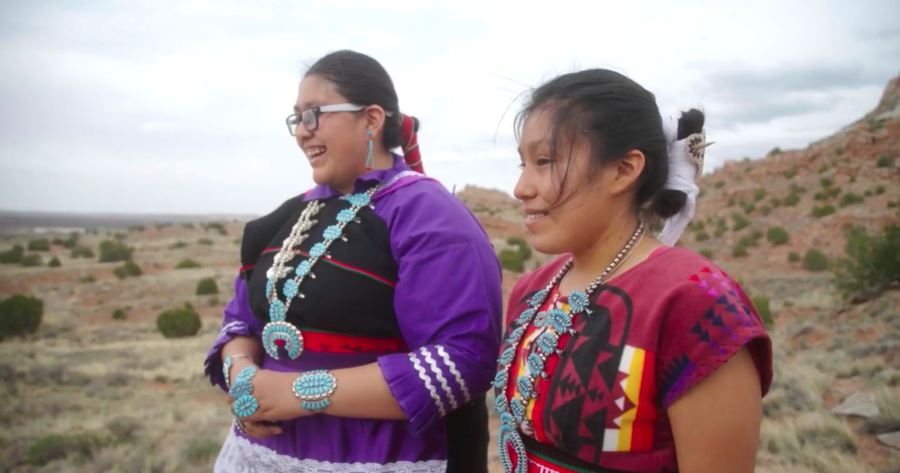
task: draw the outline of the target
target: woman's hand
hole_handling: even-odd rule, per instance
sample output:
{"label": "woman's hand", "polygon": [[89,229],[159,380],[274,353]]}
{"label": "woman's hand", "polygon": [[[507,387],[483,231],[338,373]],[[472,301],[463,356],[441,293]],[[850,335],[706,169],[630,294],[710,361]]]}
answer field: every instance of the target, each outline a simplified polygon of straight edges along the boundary
{"label": "woman's hand", "polygon": [[[253,388],[251,395],[258,401],[258,408],[255,413],[242,419],[246,426],[250,423],[265,421],[278,421],[289,420],[311,414],[301,407],[301,401],[294,396],[292,388],[294,382],[300,373],[285,373],[268,370],[258,370],[251,380]],[[235,399],[229,398],[229,404],[233,407]]]}

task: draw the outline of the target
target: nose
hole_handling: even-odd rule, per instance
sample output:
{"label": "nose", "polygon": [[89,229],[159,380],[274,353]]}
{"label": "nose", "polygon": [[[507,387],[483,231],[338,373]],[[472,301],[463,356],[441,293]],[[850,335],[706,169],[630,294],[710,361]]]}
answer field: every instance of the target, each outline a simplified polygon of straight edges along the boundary
{"label": "nose", "polygon": [[303,142],[307,140],[312,137],[312,132],[306,129],[306,127],[301,123],[295,127],[295,138],[298,145],[302,150],[303,146]]}
{"label": "nose", "polygon": [[536,186],[534,185],[531,173],[527,165],[520,174],[513,192],[514,197],[522,202],[526,202],[536,196]]}

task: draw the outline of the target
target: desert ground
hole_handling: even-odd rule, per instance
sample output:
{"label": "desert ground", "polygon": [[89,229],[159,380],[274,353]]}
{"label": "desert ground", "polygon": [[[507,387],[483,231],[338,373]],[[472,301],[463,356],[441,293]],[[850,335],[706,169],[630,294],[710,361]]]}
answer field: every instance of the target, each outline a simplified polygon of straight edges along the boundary
{"label": "desert ground", "polygon": [[[218,331],[224,306],[231,296],[244,220],[166,223],[130,218],[125,225],[112,225],[109,218],[68,216],[63,220],[42,216],[29,220],[20,216],[5,220],[0,253],[22,244],[33,265],[0,264],[0,300],[16,295],[35,296],[43,301],[43,320],[36,333],[0,341],[0,425],[0,472],[73,472],[184,473],[209,471],[231,422],[226,397],[203,377],[203,360]],[[831,269],[807,265],[806,254],[815,249],[827,262],[846,257],[843,226],[857,224],[874,232],[900,218],[900,78],[893,80],[873,113],[803,150],[774,150],[762,159],[733,161],[702,178],[698,214],[681,243],[709,257],[742,283],[752,295],[767,298],[775,350],[775,382],[764,402],[764,418],[758,451],[759,473],[883,473],[900,471],[900,290],[895,283],[847,300],[836,287]],[[505,193],[468,187],[457,194],[481,220],[499,252],[510,249],[509,238],[526,236],[517,203]],[[161,312],[181,307],[190,302],[203,322],[196,336],[167,339],[158,332],[155,319]],[[103,241],[113,241],[134,249],[130,257],[141,275],[115,274],[122,262],[99,263],[97,253]],[[79,235],[77,246],[90,249],[92,257],[76,257],[61,241],[44,250],[27,250],[30,240],[42,238],[65,240],[74,229]],[[548,257],[533,253],[520,266],[504,273],[506,294],[520,275]],[[219,293],[197,296],[197,284],[204,278],[214,278]],[[785,240],[769,237],[774,227],[790,237]],[[501,471],[494,452],[492,471]]]}

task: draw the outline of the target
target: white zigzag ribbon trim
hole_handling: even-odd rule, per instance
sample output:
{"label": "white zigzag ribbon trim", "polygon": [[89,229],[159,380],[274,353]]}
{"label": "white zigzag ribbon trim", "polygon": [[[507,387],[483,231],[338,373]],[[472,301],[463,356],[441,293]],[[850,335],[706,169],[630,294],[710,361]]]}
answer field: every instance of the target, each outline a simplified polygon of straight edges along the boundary
{"label": "white zigzag ribbon trim", "polygon": [[430,365],[431,369],[435,376],[439,381],[443,390],[447,395],[452,408],[453,409],[457,409],[458,405],[454,395],[445,378],[442,371],[438,366],[436,362],[432,357],[430,352],[425,347],[421,347],[420,352],[424,355],[426,362]]}
{"label": "white zigzag ribbon trim", "polygon": [[426,372],[424,368],[421,364],[417,356],[413,353],[409,353],[408,355],[418,373],[419,376],[423,381],[431,396],[439,410],[442,417],[446,416],[446,411],[442,401],[437,393],[437,392]]}
{"label": "white zigzag ribbon trim", "polygon": [[223,325],[219,333],[219,337],[226,335],[229,332],[234,329],[247,329],[247,324],[241,321],[234,320]]}
{"label": "white zigzag ribbon trim", "polygon": [[449,356],[442,345],[436,345],[436,350],[455,378],[461,389],[466,403],[470,402],[471,397],[466,384],[456,366]]}

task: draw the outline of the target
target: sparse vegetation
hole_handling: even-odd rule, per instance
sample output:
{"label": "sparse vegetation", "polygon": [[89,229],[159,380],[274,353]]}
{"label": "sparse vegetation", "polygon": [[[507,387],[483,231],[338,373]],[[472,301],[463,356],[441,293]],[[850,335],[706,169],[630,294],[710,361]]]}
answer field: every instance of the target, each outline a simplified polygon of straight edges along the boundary
{"label": "sparse vegetation", "polygon": [[789,234],[785,228],[779,226],[768,228],[767,235],[767,240],[775,246],[776,246],[788,243],[789,239]]}
{"label": "sparse vegetation", "polygon": [[205,245],[208,246],[213,245],[213,241],[211,239],[207,238],[200,238],[197,243],[201,245]]}
{"label": "sparse vegetation", "polygon": [[42,255],[34,254],[27,254],[22,257],[20,262],[21,266],[26,267],[35,267],[44,265]]}
{"label": "sparse vegetation", "polygon": [[94,258],[95,256],[94,252],[91,248],[84,246],[76,246],[70,250],[70,258],[74,259],[81,258]]}
{"label": "sparse vegetation", "polygon": [[142,271],[140,267],[132,260],[127,260],[122,266],[118,267],[114,270],[114,274],[120,279],[125,279],[129,277],[138,277],[142,275]]}
{"label": "sparse vegetation", "polygon": [[737,232],[751,225],[751,221],[742,215],[735,212],[732,216],[734,223],[732,230],[733,232]]}
{"label": "sparse vegetation", "polygon": [[824,271],[828,269],[830,265],[829,259],[824,253],[819,250],[814,248],[809,248],[803,256],[802,267],[808,271],[817,272]]}
{"label": "sparse vegetation", "polygon": [[753,295],[751,298],[753,304],[764,323],[767,328],[771,328],[773,325],[773,320],[770,305],[770,299],[763,295]]}
{"label": "sparse vegetation", "polygon": [[839,204],[840,207],[844,207],[864,202],[865,198],[857,194],[851,192],[849,193],[842,194]]}
{"label": "sparse vegetation", "polygon": [[196,295],[200,296],[205,295],[213,295],[219,293],[218,287],[215,279],[211,278],[204,278],[199,281],[196,288]]}
{"label": "sparse vegetation", "polygon": [[55,268],[61,267],[61,261],[55,256],[54,255],[48,263],[48,267]]}
{"label": "sparse vegetation", "polygon": [[184,248],[188,246],[185,242],[179,240],[175,243],[169,246],[169,250],[174,250]]}
{"label": "sparse vegetation", "polygon": [[24,247],[21,245],[16,245],[9,250],[0,253],[0,263],[5,264],[20,264],[24,255]]}
{"label": "sparse vegetation", "polygon": [[50,241],[45,238],[41,238],[39,239],[33,239],[28,241],[27,247],[28,251],[38,251],[42,252],[49,251],[50,247]]}
{"label": "sparse vegetation", "polygon": [[709,234],[704,230],[700,230],[695,236],[695,240],[699,242],[709,240],[710,238]]}
{"label": "sparse vegetation", "polygon": [[175,267],[175,269],[190,269],[202,267],[200,263],[191,259],[187,258],[180,261]]}
{"label": "sparse vegetation", "polygon": [[708,259],[712,260],[714,255],[714,253],[712,249],[707,248],[703,248],[698,251],[698,253]]}
{"label": "sparse vegetation", "polygon": [[847,257],[838,260],[835,265],[836,285],[846,298],[852,294],[867,291],[880,291],[891,283],[900,281],[900,226],[892,224],[883,228],[880,234],[872,236],[867,233],[863,227],[857,226],[848,227],[844,229],[846,241],[845,250]]}
{"label": "sparse vegetation", "polygon": [[876,163],[876,167],[879,168],[886,168],[893,167],[894,161],[891,157],[887,156],[883,156],[879,157]]}
{"label": "sparse vegetation", "polygon": [[33,334],[37,331],[42,322],[44,310],[44,304],[42,300],[34,297],[21,295],[14,295],[0,301],[0,341],[10,338]]}
{"label": "sparse vegetation", "polygon": [[761,189],[757,189],[754,193],[754,201],[760,201],[764,199],[766,195],[766,193],[765,189],[759,188]]}
{"label": "sparse vegetation", "polygon": [[174,309],[163,312],[158,315],[156,323],[158,331],[166,338],[179,338],[195,336],[199,331],[201,327],[201,321],[199,316],[191,304],[187,303],[181,308]]}
{"label": "sparse vegetation", "polygon": [[100,255],[99,260],[101,263],[126,261],[131,259],[134,249],[120,242],[116,242],[109,240],[104,240],[100,245]]}
{"label": "sparse vegetation", "polygon": [[799,262],[801,261],[801,257],[799,253],[795,252],[790,252],[788,256],[788,261],[794,263]]}
{"label": "sparse vegetation", "polygon": [[532,249],[524,239],[519,237],[509,237],[506,243],[517,248],[519,255],[524,262],[531,258],[533,253]]}
{"label": "sparse vegetation", "polygon": [[508,248],[502,250],[497,254],[502,268],[506,270],[518,273],[524,272],[524,263],[519,252]]}
{"label": "sparse vegetation", "polygon": [[836,213],[836,208],[831,205],[825,205],[823,206],[819,206],[813,207],[812,212],[812,216],[816,218],[820,218]]}
{"label": "sparse vegetation", "polygon": [[112,315],[112,319],[115,320],[125,320],[127,317],[126,312],[122,309],[121,308],[113,311]]}

